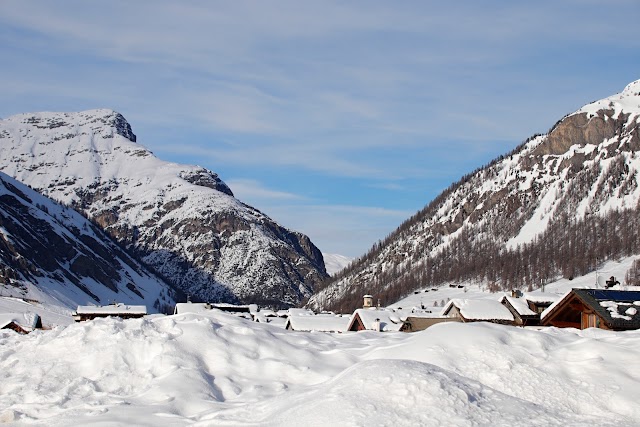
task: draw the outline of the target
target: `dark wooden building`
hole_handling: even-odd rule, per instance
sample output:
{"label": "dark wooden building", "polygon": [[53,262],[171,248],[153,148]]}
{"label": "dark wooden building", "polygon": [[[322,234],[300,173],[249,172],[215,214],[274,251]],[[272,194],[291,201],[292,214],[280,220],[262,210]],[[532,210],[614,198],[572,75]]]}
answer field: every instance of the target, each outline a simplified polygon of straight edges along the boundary
{"label": "dark wooden building", "polygon": [[605,290],[601,289],[573,289],[558,302],[544,312],[541,321],[542,326],[571,327],[581,329],[592,327],[609,330],[614,330],[618,331],[640,329],[640,291]]}

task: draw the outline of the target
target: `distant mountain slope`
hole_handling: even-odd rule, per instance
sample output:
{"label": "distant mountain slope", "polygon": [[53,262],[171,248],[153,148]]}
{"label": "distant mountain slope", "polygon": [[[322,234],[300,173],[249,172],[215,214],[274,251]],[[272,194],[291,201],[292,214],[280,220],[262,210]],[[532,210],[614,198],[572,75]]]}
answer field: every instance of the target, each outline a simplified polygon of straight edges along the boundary
{"label": "distant mountain slope", "polygon": [[0,172],[0,295],[21,296],[50,305],[73,308],[78,305],[95,304],[107,304],[113,301],[147,305],[150,312],[157,311],[174,304],[175,293],[160,279],[153,275],[116,245],[106,234],[74,210],[54,202],[4,174]]}
{"label": "distant mountain slope", "polygon": [[323,256],[325,263],[326,270],[328,274],[332,275],[340,271],[348,265],[352,260],[352,258],[343,255],[337,254],[329,254],[323,253]]}
{"label": "distant mountain slope", "polygon": [[640,165],[640,80],[628,85],[621,93],[588,105],[562,119],[545,135],[536,135],[510,153],[477,170],[450,187],[383,241],[377,244],[366,254],[340,273],[308,302],[310,306],[318,308],[357,306],[363,293],[377,293],[388,298],[387,304],[421,286],[464,280],[485,281],[495,288],[523,287],[551,280],[561,275],[568,277],[584,274],[611,257],[625,256],[640,252],[639,213],[640,188],[638,176]]}
{"label": "distant mountain slope", "polygon": [[306,236],[284,228],[259,211],[244,204],[234,198],[230,189],[212,172],[201,167],[175,164],[160,160],[138,143],[129,124],[120,114],[110,110],[92,110],[79,113],[34,113],[17,115],[0,121],[0,169],[54,199],[73,206],[84,212],[118,241],[132,251],[168,281],[197,299],[254,302],[282,305],[294,305],[312,293],[315,285],[327,277],[321,253]]}

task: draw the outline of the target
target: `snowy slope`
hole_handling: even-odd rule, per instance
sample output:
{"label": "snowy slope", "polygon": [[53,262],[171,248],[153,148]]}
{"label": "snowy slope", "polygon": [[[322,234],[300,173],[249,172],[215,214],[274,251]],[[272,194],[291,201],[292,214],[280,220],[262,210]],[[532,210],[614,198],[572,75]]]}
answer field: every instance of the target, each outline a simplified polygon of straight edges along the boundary
{"label": "snowy slope", "polygon": [[[422,288],[399,300],[389,305],[387,308],[409,310],[423,307],[438,316],[446,302],[455,299],[465,299],[476,300],[489,299],[498,301],[505,295],[511,295],[511,292],[490,292],[487,286],[474,283],[465,283],[451,287],[447,286],[437,288]],[[634,261],[640,259],[637,255],[616,261],[609,261],[603,264],[599,270],[570,280],[566,279],[560,279],[545,285],[543,293],[560,298],[570,290],[576,288],[604,288],[604,281],[613,275],[620,282],[619,289],[629,289],[624,282],[624,278]],[[541,288],[534,288],[533,293],[543,292]]]}
{"label": "snowy slope", "polygon": [[323,253],[323,256],[326,270],[329,275],[332,275],[338,272],[347,266],[352,260],[352,258],[343,255],[337,254],[329,254]]}
{"label": "snowy slope", "polygon": [[147,305],[151,313],[161,309],[161,305],[172,305],[174,301],[172,289],[129,256],[98,228],[74,210],[59,204],[6,175],[0,172],[0,296],[14,296],[34,300],[46,306],[63,307],[73,310],[77,305],[96,304],[107,304],[112,301]]}
{"label": "snowy slope", "polygon": [[584,331],[552,328],[542,331],[489,324],[442,324],[414,334],[365,332],[338,334],[291,332],[212,311],[208,314],[188,314],[131,320],[101,319],[23,336],[10,332],[0,332],[0,392],[0,421],[52,426],[158,426],[214,425],[307,426],[381,426],[632,426],[640,420],[640,404],[636,398],[640,380],[638,331],[620,333],[590,329]]}
{"label": "snowy slope", "polygon": [[294,304],[311,293],[315,284],[326,277],[321,254],[305,235],[285,229],[260,212],[235,199],[230,189],[212,172],[201,167],[175,164],[160,160],[136,141],[130,126],[120,114],[110,110],[92,110],[78,113],[32,113],[13,116],[0,121],[0,169],[54,199],[81,209],[118,241],[129,248],[170,282],[196,298],[207,300],[233,300]]}
{"label": "snowy slope", "polygon": [[7,297],[0,297],[0,314],[5,313],[17,313],[27,315],[36,314],[40,316],[44,328],[49,328],[57,326],[65,326],[74,323],[72,316],[72,309],[61,306],[59,301],[44,298],[44,302],[28,302],[19,298]]}
{"label": "snowy slope", "polygon": [[[462,263],[450,261],[464,251],[467,258],[476,259],[481,263],[491,263],[490,254],[513,250],[536,241],[551,225],[563,221],[567,224],[607,215],[617,210],[637,208],[640,200],[640,80],[630,84],[620,93],[588,105],[562,119],[547,134],[534,136],[511,153],[474,172],[449,188],[397,230],[369,255],[355,261],[347,273],[340,276],[311,299],[309,305],[316,308],[359,294],[374,292],[368,288],[386,272],[395,272],[385,278],[386,283],[376,283],[379,289],[404,282],[404,286],[429,286],[429,276],[425,273],[441,267],[432,260],[441,253],[451,258],[437,262],[448,262],[447,267],[453,269]],[[585,244],[595,245],[594,240],[584,235]]]}

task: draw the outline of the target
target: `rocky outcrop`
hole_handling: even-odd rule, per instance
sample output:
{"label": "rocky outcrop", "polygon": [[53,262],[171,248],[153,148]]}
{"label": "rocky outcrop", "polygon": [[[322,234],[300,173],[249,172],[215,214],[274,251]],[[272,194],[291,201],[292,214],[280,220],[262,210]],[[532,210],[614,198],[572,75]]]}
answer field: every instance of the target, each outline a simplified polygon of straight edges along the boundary
{"label": "rocky outcrop", "polygon": [[39,291],[49,294],[62,305],[71,308],[75,305],[94,304],[106,304],[115,300],[122,302],[148,305],[150,312],[159,311],[173,304],[176,294],[171,288],[133,259],[98,228],[72,209],[59,205],[0,172],[0,259],[0,283],[5,289],[4,294],[37,297]]}

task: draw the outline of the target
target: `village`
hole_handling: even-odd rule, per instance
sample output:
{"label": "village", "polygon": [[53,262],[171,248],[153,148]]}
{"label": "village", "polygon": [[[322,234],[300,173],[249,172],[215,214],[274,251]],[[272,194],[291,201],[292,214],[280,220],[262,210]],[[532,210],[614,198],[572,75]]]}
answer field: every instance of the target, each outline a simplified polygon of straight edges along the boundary
{"label": "village", "polygon": [[640,326],[640,290],[619,279],[635,258],[607,262],[599,272],[572,280],[562,279],[530,291],[490,292],[485,284],[468,283],[418,289],[400,300],[386,305],[374,295],[362,295],[362,306],[350,313],[313,312],[305,308],[273,309],[252,304],[240,305],[187,301],[176,304],[171,315],[155,313],[143,305],[114,304],[76,306],[73,312],[13,297],[0,297],[0,358],[4,370],[0,422],[40,420],[46,425],[55,417],[63,425],[176,425],[357,425],[347,421],[365,401],[377,408],[373,425],[616,425],[635,425],[640,415],[634,392],[637,386],[638,330]]}
{"label": "village", "polygon": [[[483,322],[537,329],[551,327],[584,329],[593,328],[616,331],[640,329],[640,288],[623,286],[612,276],[600,288],[572,288],[562,294],[540,290],[529,292],[514,290],[508,293],[492,293],[482,292],[477,288],[455,285],[439,288],[427,288],[417,291],[400,301],[383,308],[373,295],[364,295],[362,307],[351,313],[315,312],[305,308],[291,308],[284,310],[261,308],[256,304],[240,305],[189,301],[175,305],[173,315],[194,314],[205,314],[213,310],[290,331],[307,332],[343,333],[363,331],[412,333],[424,330],[439,323],[452,322],[466,323]],[[145,306],[115,303],[103,306],[79,306],[72,314],[72,320],[78,322],[107,317],[129,319],[161,315],[149,314]],[[0,314],[0,329],[11,330],[21,334],[53,326],[50,322],[43,322],[38,310],[30,311],[28,306],[35,307],[32,303],[21,301],[23,308],[21,312],[7,312]]]}

